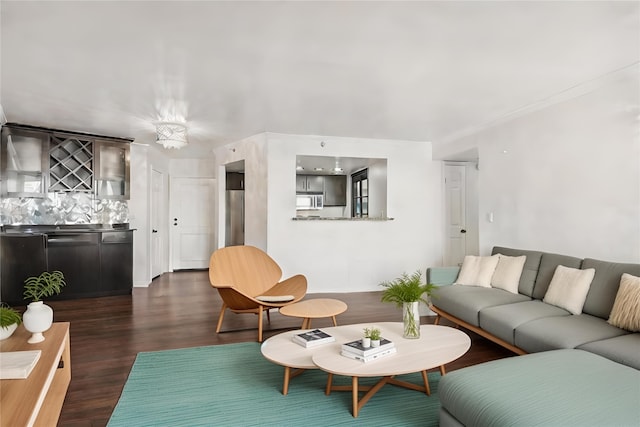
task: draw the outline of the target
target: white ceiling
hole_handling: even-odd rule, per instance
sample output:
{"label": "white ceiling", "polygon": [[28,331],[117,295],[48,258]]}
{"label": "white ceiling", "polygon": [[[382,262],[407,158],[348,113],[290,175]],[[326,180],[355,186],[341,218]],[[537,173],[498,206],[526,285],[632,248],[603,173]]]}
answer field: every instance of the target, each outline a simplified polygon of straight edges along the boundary
{"label": "white ceiling", "polygon": [[640,2],[537,2],[455,2],[345,2],[83,1],[1,1],[1,49],[0,100],[9,121],[13,122],[134,138],[139,143],[154,143],[154,122],[160,119],[186,119],[191,145],[170,155],[180,157],[212,156],[212,148],[264,131],[283,133],[428,141],[438,144],[575,86],[640,61]]}

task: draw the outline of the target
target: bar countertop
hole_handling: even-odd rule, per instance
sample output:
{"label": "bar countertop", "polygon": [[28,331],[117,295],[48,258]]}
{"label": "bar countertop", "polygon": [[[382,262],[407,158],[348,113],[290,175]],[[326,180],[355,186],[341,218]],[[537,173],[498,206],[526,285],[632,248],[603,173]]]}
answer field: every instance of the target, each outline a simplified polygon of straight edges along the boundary
{"label": "bar countertop", "polygon": [[338,217],[321,217],[313,216],[307,217],[301,216],[297,216],[297,217],[290,218],[295,221],[354,221],[358,222],[365,221],[391,221],[395,219],[391,217]]}

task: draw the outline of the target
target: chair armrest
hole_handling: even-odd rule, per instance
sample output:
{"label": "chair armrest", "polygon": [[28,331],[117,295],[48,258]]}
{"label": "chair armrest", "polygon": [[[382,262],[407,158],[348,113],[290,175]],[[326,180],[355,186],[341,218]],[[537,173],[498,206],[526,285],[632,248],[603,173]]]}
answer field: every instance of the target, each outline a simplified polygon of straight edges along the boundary
{"label": "chair armrest", "polygon": [[307,278],[303,275],[295,275],[278,283],[268,290],[261,294],[266,296],[283,295],[294,295],[294,300],[279,304],[275,303],[270,303],[267,305],[281,306],[289,304],[293,302],[301,300],[306,295],[307,287]]}
{"label": "chair armrest", "polygon": [[431,283],[438,286],[444,286],[453,284],[457,278],[460,268],[461,267],[432,267],[427,269],[427,283]]}
{"label": "chair armrest", "polygon": [[215,288],[233,288],[233,285],[229,284],[217,284],[211,283],[211,286]]}

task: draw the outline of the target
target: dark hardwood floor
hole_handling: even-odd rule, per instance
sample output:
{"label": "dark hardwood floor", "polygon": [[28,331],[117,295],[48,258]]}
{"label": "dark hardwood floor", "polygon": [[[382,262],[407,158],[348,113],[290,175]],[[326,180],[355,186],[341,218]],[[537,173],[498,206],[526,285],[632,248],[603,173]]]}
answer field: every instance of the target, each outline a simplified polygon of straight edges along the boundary
{"label": "dark hardwood floor", "polygon": [[[138,352],[252,341],[257,339],[257,320],[255,316],[226,313],[222,332],[216,335],[215,328],[221,302],[216,290],[209,286],[207,271],[190,271],[165,274],[155,280],[149,288],[134,288],[132,296],[123,296],[47,302],[54,308],[54,320],[71,322],[70,330],[72,378],[58,425],[65,426],[106,426]],[[306,298],[331,297],[345,301],[349,307],[347,311],[337,317],[339,324],[385,321],[400,321],[401,313],[394,305],[380,302],[380,292],[310,294]],[[512,353],[474,334],[470,334],[473,342],[469,352],[446,367],[449,371],[495,359],[512,356]],[[300,320],[283,316],[273,310],[270,324],[265,323],[265,339],[279,332],[300,327]],[[331,319],[319,319],[312,322],[314,327],[331,326]],[[422,317],[422,323],[433,323],[435,317]]]}

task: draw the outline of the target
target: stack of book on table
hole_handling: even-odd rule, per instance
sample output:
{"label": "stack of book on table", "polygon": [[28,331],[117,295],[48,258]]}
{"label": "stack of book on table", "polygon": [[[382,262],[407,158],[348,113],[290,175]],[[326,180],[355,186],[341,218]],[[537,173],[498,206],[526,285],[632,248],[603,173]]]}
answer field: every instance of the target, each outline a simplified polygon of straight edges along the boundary
{"label": "stack of book on table", "polygon": [[41,355],[41,350],[32,350],[28,351],[0,352],[0,379],[26,379],[30,374],[36,365]]}
{"label": "stack of book on table", "polygon": [[293,336],[292,339],[295,343],[307,348],[316,346],[336,341],[334,337],[319,329],[314,329]]}
{"label": "stack of book on table", "polygon": [[387,339],[381,338],[379,347],[368,347],[366,348],[362,346],[362,341],[358,340],[342,344],[341,355],[364,362],[368,362],[374,360],[390,355],[397,351],[393,342]]}

